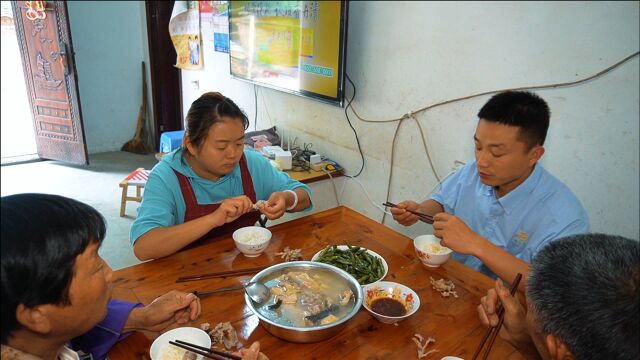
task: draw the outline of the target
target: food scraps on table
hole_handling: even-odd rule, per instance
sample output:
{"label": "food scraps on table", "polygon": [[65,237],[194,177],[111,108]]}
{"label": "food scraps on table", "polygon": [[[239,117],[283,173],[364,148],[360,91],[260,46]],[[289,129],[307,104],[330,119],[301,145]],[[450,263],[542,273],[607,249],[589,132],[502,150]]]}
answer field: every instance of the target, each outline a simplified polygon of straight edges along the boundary
{"label": "food scraps on table", "polygon": [[231,322],[225,322],[223,323],[218,323],[209,333],[209,335],[212,339],[212,347],[222,344],[227,350],[235,346],[236,348],[240,348],[241,344],[238,340],[236,331],[230,323]]}
{"label": "food scraps on table", "polygon": [[294,261],[300,261],[304,260],[301,253],[301,249],[291,249],[287,246],[288,247],[285,247],[283,251],[275,253],[275,255],[279,256],[287,262]]}
{"label": "food scraps on table", "polygon": [[455,290],[455,285],[452,281],[444,279],[435,280],[433,277],[430,277],[431,286],[440,293],[442,297],[448,297],[452,295],[456,298],[458,298],[458,294]]}
{"label": "food scraps on table", "polygon": [[435,352],[439,352],[439,350],[435,349],[430,350],[426,352],[426,348],[432,343],[435,343],[436,340],[430,337],[425,340],[422,335],[415,333],[412,339],[417,346],[417,356],[419,360],[426,357],[430,354]]}

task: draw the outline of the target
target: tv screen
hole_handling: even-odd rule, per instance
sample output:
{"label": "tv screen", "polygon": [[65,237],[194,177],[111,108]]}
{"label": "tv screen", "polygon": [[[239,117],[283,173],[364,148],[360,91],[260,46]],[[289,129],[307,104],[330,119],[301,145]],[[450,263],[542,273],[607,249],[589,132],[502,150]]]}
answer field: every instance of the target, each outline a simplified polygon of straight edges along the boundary
{"label": "tv screen", "polygon": [[344,73],[346,61],[346,41],[348,10],[347,1],[229,1],[230,72],[234,78],[294,94],[315,99],[338,106],[343,106],[344,90]]}

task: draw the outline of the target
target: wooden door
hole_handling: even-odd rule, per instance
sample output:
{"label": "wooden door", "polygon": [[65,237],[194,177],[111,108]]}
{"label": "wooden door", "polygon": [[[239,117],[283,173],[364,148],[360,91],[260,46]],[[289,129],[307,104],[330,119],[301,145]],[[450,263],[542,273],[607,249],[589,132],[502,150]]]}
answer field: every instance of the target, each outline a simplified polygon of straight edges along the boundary
{"label": "wooden door", "polygon": [[45,159],[59,160],[79,164],[88,164],[88,158],[83,127],[77,83],[76,71],[68,19],[66,1],[12,1],[15,24],[33,118],[38,156]]}
{"label": "wooden door", "polygon": [[156,144],[159,144],[159,138],[162,132],[179,130],[183,130],[182,103],[181,70],[174,66],[177,56],[168,28],[174,1],[145,1],[149,50],[151,81],[155,124]]}

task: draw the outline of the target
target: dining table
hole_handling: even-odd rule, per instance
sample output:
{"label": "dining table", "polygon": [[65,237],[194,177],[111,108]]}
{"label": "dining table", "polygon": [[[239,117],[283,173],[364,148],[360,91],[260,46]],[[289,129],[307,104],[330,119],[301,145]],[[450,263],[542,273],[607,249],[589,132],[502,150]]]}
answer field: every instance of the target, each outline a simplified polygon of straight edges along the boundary
{"label": "dining table", "polygon": [[[388,272],[384,280],[402,284],[414,290],[420,298],[420,307],[414,314],[396,324],[383,324],[363,307],[352,317],[338,334],[328,339],[313,343],[297,343],[285,341],[268,333],[246,302],[243,291],[222,292],[201,298],[201,314],[197,320],[183,326],[199,327],[204,323],[209,323],[212,329],[218,323],[230,322],[235,329],[240,343],[246,347],[259,340],[261,351],[271,359],[418,359],[417,345],[413,340],[415,334],[436,340],[424,350],[437,350],[422,359],[440,359],[446,356],[455,356],[469,360],[488,329],[479,320],[477,309],[480,300],[496,281],[452,259],[438,267],[426,267],[417,257],[412,239],[345,206],[341,206],[268,227],[273,236],[265,252],[257,257],[246,257],[237,249],[230,235],[194,246],[169,256],[115,271],[113,275],[113,298],[148,304],[161,295],[174,289],[186,292],[203,291],[240,285],[250,279],[255,274],[249,274],[184,282],[175,282],[179,277],[275,265],[284,261],[278,254],[286,247],[300,250],[305,260],[310,260],[314,254],[329,245],[352,245],[370,249],[384,258],[388,265]],[[134,333],[114,346],[109,353],[110,360],[131,359],[148,359],[150,346],[159,333],[143,331]],[[497,336],[488,359],[524,359],[511,345]],[[431,279],[453,281],[458,296],[445,297],[432,287]]]}

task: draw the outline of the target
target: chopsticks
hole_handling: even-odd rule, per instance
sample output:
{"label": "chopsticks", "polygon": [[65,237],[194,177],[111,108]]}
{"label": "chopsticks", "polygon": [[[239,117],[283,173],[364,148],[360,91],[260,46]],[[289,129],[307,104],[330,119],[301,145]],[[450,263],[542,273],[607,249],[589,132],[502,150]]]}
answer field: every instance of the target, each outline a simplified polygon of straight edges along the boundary
{"label": "chopsticks", "polygon": [[179,340],[169,341],[169,344],[179,347],[203,356],[209,358],[219,360],[228,360],[230,359],[235,360],[242,360],[241,357],[227,352],[211,349]]}
{"label": "chopsticks", "polygon": [[221,288],[212,290],[196,291],[193,292],[196,296],[201,297],[212,294],[216,293],[240,290],[246,287],[248,285],[241,285],[237,286],[224,288]]}
{"label": "chopsticks", "polygon": [[269,266],[261,266],[263,267],[250,268],[238,270],[225,271],[221,272],[211,273],[196,275],[180,277],[176,280],[177,283],[182,282],[192,281],[205,279],[225,277],[250,274],[258,272],[267,268]]}
{"label": "chopsticks", "polygon": [[[487,359],[489,353],[504,321],[504,308],[501,302],[498,306],[497,313],[499,320],[497,326],[493,327],[489,327],[478,347],[473,355],[472,360],[476,360],[484,345],[490,335],[489,343],[486,349],[482,358],[483,360]],[[516,277],[513,282],[510,289],[510,294],[513,296],[515,293],[522,278],[522,273],[517,273]]]}
{"label": "chopsticks", "polygon": [[[419,212],[406,209],[405,208],[406,211],[418,216],[420,220],[428,224],[433,224],[434,220],[432,215],[427,214]],[[395,204],[390,202],[386,202],[382,205],[387,207],[400,208]]]}

